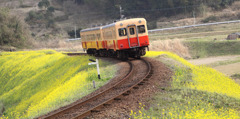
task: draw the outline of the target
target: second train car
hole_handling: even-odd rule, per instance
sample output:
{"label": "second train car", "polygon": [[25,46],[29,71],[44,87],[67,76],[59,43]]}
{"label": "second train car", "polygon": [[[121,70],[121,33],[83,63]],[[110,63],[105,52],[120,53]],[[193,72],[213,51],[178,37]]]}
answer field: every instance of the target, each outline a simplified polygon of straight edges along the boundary
{"label": "second train car", "polygon": [[128,57],[139,58],[147,53],[146,52],[146,47],[148,50],[149,42],[147,24],[146,20],[143,18],[136,18],[132,19],[127,19],[115,22],[111,24],[103,26],[93,28],[85,29],[80,31],[82,42],[82,46],[85,51],[87,51],[88,54],[92,54],[96,56],[116,57],[120,59],[128,59]]}

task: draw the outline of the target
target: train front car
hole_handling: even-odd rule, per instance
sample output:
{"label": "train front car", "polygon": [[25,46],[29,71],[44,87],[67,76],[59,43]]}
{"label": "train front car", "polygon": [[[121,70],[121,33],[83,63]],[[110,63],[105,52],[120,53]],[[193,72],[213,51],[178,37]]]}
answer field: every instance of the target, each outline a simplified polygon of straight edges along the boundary
{"label": "train front car", "polygon": [[93,54],[96,56],[103,56],[116,57],[120,59],[128,59],[128,57],[139,58],[145,55],[146,53],[146,49],[149,45],[149,42],[148,33],[146,20],[143,18],[135,18],[133,19],[128,19],[119,21],[108,25],[95,28],[86,29],[81,31],[82,43],[83,49],[87,51],[88,54]]}
{"label": "train front car", "polygon": [[117,57],[123,59],[130,57],[140,58],[140,57],[145,55],[146,53],[146,47],[150,46],[149,45],[149,42],[147,26],[146,20],[143,18],[137,18],[133,19],[130,19],[116,22],[116,31],[118,32],[117,37],[117,47],[118,45]]}

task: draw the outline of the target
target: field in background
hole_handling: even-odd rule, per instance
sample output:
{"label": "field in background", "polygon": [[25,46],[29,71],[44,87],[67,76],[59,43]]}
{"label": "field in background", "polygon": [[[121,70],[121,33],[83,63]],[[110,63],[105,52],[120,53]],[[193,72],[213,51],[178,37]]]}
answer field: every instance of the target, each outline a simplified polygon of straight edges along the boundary
{"label": "field in background", "polygon": [[182,58],[176,55],[169,52],[147,52],[147,57],[154,57],[159,60],[163,62],[171,68],[176,74],[172,77],[171,87],[164,88],[162,87],[158,87],[163,90],[157,94],[151,101],[150,109],[145,108],[145,105],[140,104],[140,109],[136,112],[132,111],[130,115],[134,118],[171,118],[240,118],[240,91],[240,85],[235,82],[223,74],[211,68],[203,66],[196,66],[191,64]]}
{"label": "field in background", "polygon": [[193,63],[191,64],[200,65],[206,65],[213,68],[213,69],[217,69],[216,70],[221,72],[235,80],[239,85],[240,83],[240,76],[239,74],[240,70],[239,66],[240,68],[240,55],[229,55],[227,56],[222,56],[212,57],[197,59],[189,60],[189,62]]}
{"label": "field in background", "polygon": [[[168,41],[175,42],[175,40],[175,39],[180,40],[182,45],[186,47],[184,48],[189,50],[187,51],[186,50],[183,52],[188,52],[190,54],[191,58],[200,58],[212,56],[229,55],[233,55],[240,54],[240,48],[239,50],[240,45],[240,41],[238,40],[226,40],[227,36],[232,33],[240,32],[240,23],[232,23],[230,24],[224,24],[208,26],[195,27],[182,29],[170,30],[159,32],[149,33],[149,37],[152,42],[157,42],[155,41],[161,42],[159,41],[164,42]],[[171,46],[178,50],[179,52],[179,45],[175,45]],[[181,53],[176,52],[175,51],[178,55]],[[166,47],[166,44],[162,45]]]}
{"label": "field in background", "polygon": [[[3,113],[4,116],[10,118],[33,118],[37,116],[41,115],[65,105],[69,104],[86,95],[95,90],[92,85],[92,80],[97,79],[97,74],[95,66],[88,66],[89,59],[95,57],[87,56],[82,56],[70,57],[58,52],[51,50],[43,50],[41,51],[27,51],[10,53],[8,52],[2,52],[0,55],[0,69],[1,73],[0,86],[1,87],[0,94],[0,110],[6,109]],[[103,85],[110,79],[115,75],[116,65],[112,65],[111,63],[107,63],[100,60],[101,71],[102,75],[102,80],[96,80],[97,88]]]}
{"label": "field in background", "polygon": [[188,28],[181,29],[169,30],[158,32],[156,32],[150,33],[150,39],[155,40],[165,40],[177,38],[180,39],[182,38],[188,40],[225,40],[229,34],[237,32],[240,32],[240,23],[232,23],[228,24],[223,24],[208,26],[204,26]]}

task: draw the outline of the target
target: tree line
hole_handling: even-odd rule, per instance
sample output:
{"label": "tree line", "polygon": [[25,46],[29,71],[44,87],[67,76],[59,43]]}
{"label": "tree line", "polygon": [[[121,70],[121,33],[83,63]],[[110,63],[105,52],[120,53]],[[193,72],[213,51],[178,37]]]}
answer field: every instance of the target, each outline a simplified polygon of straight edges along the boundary
{"label": "tree line", "polygon": [[[206,6],[210,7],[215,10],[219,10],[226,7],[230,5],[234,2],[240,0],[129,0],[79,0],[74,0],[76,4],[82,5],[83,4],[87,5],[92,9],[96,11],[99,11],[105,14],[110,17],[115,18],[121,17],[119,15],[119,6],[120,6],[124,9],[123,14],[127,17],[145,16],[146,17],[156,17],[154,18],[165,16],[171,16],[176,15],[182,13],[188,13],[194,11],[199,12],[202,10],[198,8],[202,6]],[[65,0],[58,0],[62,2],[67,1]]]}

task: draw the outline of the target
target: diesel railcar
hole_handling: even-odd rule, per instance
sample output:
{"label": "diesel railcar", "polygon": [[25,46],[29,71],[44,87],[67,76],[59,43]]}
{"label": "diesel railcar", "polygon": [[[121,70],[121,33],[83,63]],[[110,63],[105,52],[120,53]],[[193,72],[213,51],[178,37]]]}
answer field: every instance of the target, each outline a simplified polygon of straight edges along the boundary
{"label": "diesel railcar", "polygon": [[85,29],[80,31],[82,41],[82,45],[83,49],[88,53],[86,54],[92,54],[96,56],[116,57],[120,59],[127,59],[128,57],[139,58],[147,53],[146,52],[146,47],[148,50],[149,42],[147,24],[146,20],[143,18],[136,18],[132,19],[127,19],[115,22],[114,23],[103,26],[92,28]]}

